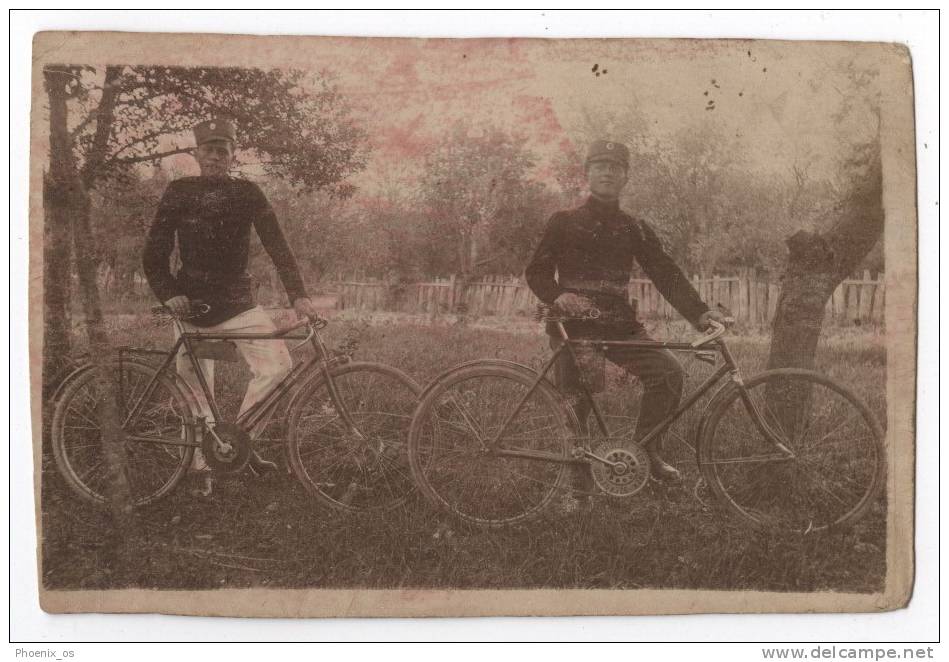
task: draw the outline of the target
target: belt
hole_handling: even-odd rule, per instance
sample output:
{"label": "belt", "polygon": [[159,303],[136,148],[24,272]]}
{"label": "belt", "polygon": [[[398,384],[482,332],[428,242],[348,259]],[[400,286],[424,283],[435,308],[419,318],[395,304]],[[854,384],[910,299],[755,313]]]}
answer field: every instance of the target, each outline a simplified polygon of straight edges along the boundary
{"label": "belt", "polygon": [[190,267],[183,266],[180,273],[189,279],[210,282],[232,282],[241,279],[250,277],[249,272],[245,270],[240,272],[231,272],[231,273],[216,271],[207,271]]}
{"label": "belt", "polygon": [[558,282],[562,288],[576,290],[606,294],[626,298],[627,296],[627,284],[614,281],[604,280],[568,279],[562,279]]}

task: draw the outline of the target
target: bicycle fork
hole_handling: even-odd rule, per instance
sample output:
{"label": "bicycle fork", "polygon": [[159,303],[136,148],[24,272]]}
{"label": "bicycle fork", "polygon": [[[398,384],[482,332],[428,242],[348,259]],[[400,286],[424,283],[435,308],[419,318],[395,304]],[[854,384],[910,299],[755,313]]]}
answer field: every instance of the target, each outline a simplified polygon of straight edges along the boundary
{"label": "bicycle fork", "polygon": [[[310,339],[314,349],[321,360],[321,369],[331,401],[343,424],[345,433],[359,441],[367,441],[366,437],[358,428],[340,394],[331,372],[332,361],[322,339],[315,336]],[[379,453],[384,449],[380,440]]]}
{"label": "bicycle fork", "polygon": [[783,459],[790,460],[796,457],[794,451],[785,445],[778,434],[773,430],[751,398],[745,385],[733,356],[727,346],[720,342],[718,342],[725,363],[724,367],[730,372],[731,379],[734,384],[745,407],[759,431],[775,448],[780,456],[773,459]]}

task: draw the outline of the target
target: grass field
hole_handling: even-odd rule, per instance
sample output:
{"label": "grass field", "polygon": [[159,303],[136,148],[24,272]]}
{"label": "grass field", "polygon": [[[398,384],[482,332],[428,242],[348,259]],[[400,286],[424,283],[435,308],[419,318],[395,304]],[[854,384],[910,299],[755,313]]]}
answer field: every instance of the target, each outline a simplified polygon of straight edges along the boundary
{"label": "grass field", "polygon": [[[656,587],[798,591],[826,590],[867,592],[881,590],[885,579],[885,515],[882,501],[852,530],[821,536],[758,534],[725,517],[696,487],[698,475],[686,440],[705,403],[701,402],[671,431],[667,453],[686,478],[672,487],[653,483],[627,500],[597,499],[588,514],[555,508],[544,519],[511,529],[486,531],[455,524],[417,497],[402,509],[382,515],[351,516],[320,507],[290,475],[281,472],[257,479],[248,473],[220,480],[209,498],[192,497],[184,484],[167,498],[137,511],[138,533],[124,562],[110,556],[108,515],[78,501],[58,475],[51,457],[43,457],[42,526],[43,581],[47,588],[113,588],[134,586],[173,589],[262,586],[338,588],[446,587],[475,588],[569,587],[574,588],[633,588]],[[459,326],[450,321],[377,314],[371,320],[340,316],[326,331],[328,343],[357,342],[356,358],[396,365],[423,384],[447,368],[466,360],[495,356],[539,367],[550,352],[537,323],[488,321]],[[830,330],[820,347],[819,368],[855,389],[882,419],[885,408],[885,356],[882,333],[863,329]],[[143,316],[110,317],[116,343],[164,347],[170,342],[170,329],[153,327]],[[767,356],[768,338],[760,332],[738,329],[730,345],[747,376],[762,368]],[[248,376],[242,364],[223,364],[218,370],[218,398],[234,413]],[[624,415],[625,403],[638,396],[638,384],[613,371],[603,403],[609,414]],[[697,385],[712,368],[683,356],[689,388]],[[656,338],[688,338],[685,326],[672,324],[651,328]],[[277,460],[282,455],[281,445],[270,441],[264,452]]]}

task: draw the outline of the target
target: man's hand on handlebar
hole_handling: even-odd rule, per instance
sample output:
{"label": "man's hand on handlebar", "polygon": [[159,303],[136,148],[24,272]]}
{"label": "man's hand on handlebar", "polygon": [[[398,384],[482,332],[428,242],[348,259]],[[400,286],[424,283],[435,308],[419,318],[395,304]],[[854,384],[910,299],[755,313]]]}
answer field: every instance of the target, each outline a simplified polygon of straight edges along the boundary
{"label": "man's hand on handlebar", "polygon": [[314,304],[308,297],[301,297],[294,300],[293,307],[299,319],[307,319],[311,321],[318,321],[320,317]]}
{"label": "man's hand on handlebar", "polygon": [[177,317],[184,317],[190,315],[192,312],[191,302],[188,296],[180,295],[171,298],[164,302],[164,307]]}
{"label": "man's hand on handlebar", "polygon": [[573,317],[580,317],[592,310],[594,306],[593,302],[588,298],[582,295],[571,292],[565,292],[558,297],[554,303],[554,307],[566,315]]}
{"label": "man's hand on handlebar", "polygon": [[711,321],[727,327],[734,323],[734,318],[719,309],[711,309],[701,315],[696,326],[699,330],[704,331],[711,327]]}

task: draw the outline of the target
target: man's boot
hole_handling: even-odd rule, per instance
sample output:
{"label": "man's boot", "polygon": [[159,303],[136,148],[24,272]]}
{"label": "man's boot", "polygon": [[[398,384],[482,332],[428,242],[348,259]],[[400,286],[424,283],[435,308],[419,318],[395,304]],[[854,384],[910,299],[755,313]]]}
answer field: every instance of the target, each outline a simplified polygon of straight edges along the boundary
{"label": "man's boot", "polygon": [[661,448],[661,440],[657,439],[653,439],[644,447],[649,458],[650,470],[652,477],[658,480],[670,482],[680,480],[681,476],[677,469],[663,460],[660,454]]}

